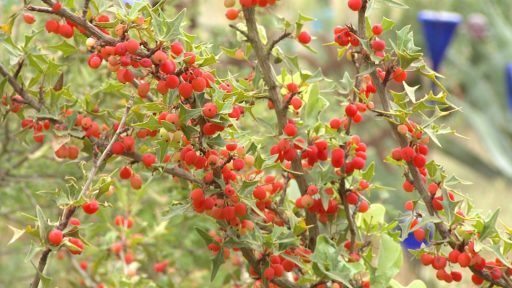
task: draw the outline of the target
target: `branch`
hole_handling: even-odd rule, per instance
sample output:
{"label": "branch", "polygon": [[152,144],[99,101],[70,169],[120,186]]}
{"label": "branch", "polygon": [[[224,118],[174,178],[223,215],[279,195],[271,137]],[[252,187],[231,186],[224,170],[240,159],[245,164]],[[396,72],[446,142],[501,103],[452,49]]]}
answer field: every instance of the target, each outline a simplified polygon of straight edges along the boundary
{"label": "branch", "polygon": [[0,75],[2,75],[4,79],[5,78],[16,93],[22,97],[25,103],[32,107],[37,111],[39,112],[41,110],[41,106],[36,100],[29,96],[23,88],[17,81],[7,70],[4,66],[0,64]]}
{"label": "branch", "polygon": [[84,4],[82,12],[82,18],[85,19],[86,19],[87,13],[89,9],[90,0],[85,0],[84,3]]}
{"label": "branch", "polygon": [[267,55],[270,56],[274,47],[280,42],[285,39],[291,36],[293,34],[289,32],[285,32],[282,34],[277,38],[272,41],[268,46],[267,51]]}
{"label": "branch", "polygon": [[247,32],[242,30],[236,26],[232,24],[230,24],[229,27],[235,30],[241,34],[245,37],[246,37],[247,41],[251,42],[251,44],[254,40]]}
{"label": "branch", "polygon": [[[88,177],[78,197],[79,199],[87,193],[97,172],[103,163],[110,154],[111,148],[114,142],[116,141],[124,127],[129,112],[133,104],[134,100],[134,95],[133,93],[127,104],[123,115],[117,130],[111,139],[108,145],[101,155],[97,160],[88,175]],[[31,288],[38,288],[40,280],[40,275],[43,273],[46,266],[48,257],[52,250],[49,246],[43,252],[40,258],[37,270],[38,270],[33,279],[31,284]],[[73,215],[76,210],[77,206],[70,205],[64,209],[61,219],[56,229],[63,231],[68,225],[69,220]]]}
{"label": "branch", "polygon": [[[283,133],[283,129],[288,122],[287,115],[288,107],[283,104],[281,97],[277,80],[271,64],[271,59],[267,53],[267,49],[259,37],[255,14],[255,9],[254,8],[244,8],[243,11],[247,28],[247,40],[251,43],[257,58],[259,67],[270,98],[274,105],[274,109],[277,120],[277,129],[279,135]],[[294,176],[302,196],[307,193],[308,182],[306,178],[306,174],[303,168],[300,157],[296,157],[291,163]],[[308,232],[308,248],[313,251],[316,245],[316,240],[319,234],[319,229],[316,215],[306,210],[306,223],[309,227]]]}

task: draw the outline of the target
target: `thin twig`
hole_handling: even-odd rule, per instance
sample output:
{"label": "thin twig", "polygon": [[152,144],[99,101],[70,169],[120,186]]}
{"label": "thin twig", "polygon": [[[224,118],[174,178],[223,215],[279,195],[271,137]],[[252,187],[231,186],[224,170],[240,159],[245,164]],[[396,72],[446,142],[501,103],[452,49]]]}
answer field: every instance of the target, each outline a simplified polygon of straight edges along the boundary
{"label": "thin twig", "polygon": [[87,13],[89,9],[90,0],[84,0],[84,4],[82,12],[82,18],[85,19],[86,19]]}
{"label": "thin twig", "polygon": [[2,75],[8,82],[15,92],[23,98],[24,103],[29,105],[37,111],[39,112],[40,111],[42,106],[34,99],[30,96],[27,93],[23,88],[17,81],[7,70],[4,66],[0,64],[0,75]]}
{"label": "thin twig", "polygon": [[285,32],[282,34],[277,38],[272,41],[268,46],[267,51],[267,55],[271,56],[269,55],[271,54],[273,49],[278,43],[287,38],[291,36],[293,34],[289,32]]}
{"label": "thin twig", "polygon": [[[86,181],[78,197],[78,199],[82,198],[89,190],[95,176],[97,172],[107,158],[110,154],[112,146],[119,136],[125,125],[125,123],[134,101],[134,95],[133,93],[127,104],[120,122],[119,127],[112,137],[109,143],[101,155],[97,160],[94,165],[91,169],[89,173]],[[40,280],[40,275],[43,274],[44,270],[46,266],[49,255],[52,251],[50,246],[43,251],[38,264],[38,270],[33,279],[31,285],[32,288],[38,288]],[[77,206],[70,205],[64,209],[61,219],[56,229],[63,231],[68,225],[69,220],[73,215],[76,210]]]}

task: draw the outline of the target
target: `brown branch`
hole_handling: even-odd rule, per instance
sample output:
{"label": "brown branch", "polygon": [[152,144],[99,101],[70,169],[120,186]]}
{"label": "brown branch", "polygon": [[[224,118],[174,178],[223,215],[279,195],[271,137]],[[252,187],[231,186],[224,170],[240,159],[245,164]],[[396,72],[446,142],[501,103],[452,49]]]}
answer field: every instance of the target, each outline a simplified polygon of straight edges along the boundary
{"label": "brown branch", "polygon": [[82,13],[82,18],[85,19],[86,19],[87,13],[89,9],[90,0],[85,0],[84,3]]}
{"label": "brown branch", "polygon": [[27,93],[24,89],[17,81],[7,70],[4,66],[0,64],[0,75],[2,75],[4,79],[5,78],[16,93],[22,97],[25,104],[27,104],[39,112],[41,110],[42,106],[37,101],[27,94]]}
{"label": "brown branch", "polygon": [[271,42],[268,46],[267,51],[267,55],[270,56],[274,47],[280,42],[289,37],[293,34],[289,32],[285,32]]}
{"label": "brown branch", "polygon": [[[121,120],[119,126],[118,130],[115,132],[106,148],[97,160],[92,168],[89,173],[86,181],[77,199],[79,199],[85,195],[89,190],[95,176],[99,169],[110,154],[110,152],[114,142],[116,141],[124,127],[125,123],[134,101],[134,95],[133,93],[126,106]],[[31,285],[32,288],[38,288],[40,280],[40,275],[43,273],[46,266],[48,257],[52,250],[48,246],[43,252],[40,258],[38,265],[38,270],[33,279]],[[56,229],[63,231],[68,225],[69,220],[73,215],[77,207],[72,204],[64,209],[61,219]]]}
{"label": "brown branch", "polygon": [[[267,52],[268,47],[263,44],[259,36],[254,8],[244,8],[243,11],[247,28],[247,33],[246,38],[251,43],[257,58],[259,67],[270,98],[273,103],[277,122],[277,131],[279,135],[283,133],[283,129],[288,122],[287,117],[288,107],[283,105],[281,98],[277,79],[271,65],[271,60]],[[306,178],[306,174],[302,166],[300,157],[296,157],[291,163],[294,176],[302,196],[307,193],[308,182]],[[306,211],[306,223],[309,227],[308,232],[308,248],[314,250],[319,232],[316,214]],[[238,31],[238,28],[234,29]]]}

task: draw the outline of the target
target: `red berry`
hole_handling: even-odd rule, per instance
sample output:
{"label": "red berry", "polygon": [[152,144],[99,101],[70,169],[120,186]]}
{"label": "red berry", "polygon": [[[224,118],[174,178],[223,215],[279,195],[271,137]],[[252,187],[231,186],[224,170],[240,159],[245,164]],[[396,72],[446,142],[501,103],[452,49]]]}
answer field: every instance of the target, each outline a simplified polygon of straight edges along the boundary
{"label": "red berry", "polygon": [[443,256],[435,256],[433,261],[432,263],[432,267],[437,270],[440,270],[445,268],[447,263],[447,261],[445,257]]}
{"label": "red berry", "polygon": [[414,185],[410,182],[407,180],[405,180],[403,184],[403,188],[405,192],[413,192],[414,188]]}
{"label": "red berry", "polygon": [[414,151],[412,147],[411,147],[408,146],[401,149],[401,157],[403,160],[408,162],[413,160],[415,152]]}
{"label": "red berry", "polygon": [[187,99],[193,96],[193,88],[191,84],[187,82],[184,82],[180,84],[178,88],[179,93],[183,98]]}
{"label": "red berry", "polygon": [[273,268],[269,267],[264,270],[263,276],[269,281],[273,279],[275,275],[275,272]]}
{"label": "red berry", "polygon": [[162,73],[167,74],[174,74],[176,71],[176,65],[174,61],[170,60],[165,60],[160,66],[159,68]]}
{"label": "red berry", "polygon": [[259,200],[264,200],[267,196],[267,194],[264,188],[260,186],[257,186],[253,191],[253,197]]}
{"label": "red berry", "polygon": [[371,48],[376,52],[383,51],[385,49],[386,45],[385,41],[383,40],[378,39],[371,42]]}
{"label": "red berry", "polygon": [[362,0],[348,0],[348,6],[351,10],[355,11],[359,11],[362,8],[363,2]]}
{"label": "red berry", "polygon": [[292,137],[296,136],[297,132],[297,128],[294,124],[290,123],[287,123],[283,130],[284,132],[287,136]]}
{"label": "red berry", "polygon": [[202,92],[206,89],[206,85],[207,83],[205,79],[201,77],[198,77],[191,81],[193,82],[191,83],[194,91],[197,92]]}
{"label": "red berry", "polygon": [[47,21],[45,25],[45,29],[50,33],[57,33],[59,30],[59,23],[55,20],[50,19],[50,20]]}
{"label": "red berry", "polygon": [[451,274],[451,278],[452,276],[453,281],[458,282],[460,282],[462,279],[462,274],[460,272],[456,271],[452,271]]}
{"label": "red berry", "polygon": [[182,54],[183,52],[183,45],[179,42],[173,42],[170,47],[171,53],[176,56],[178,56]]}
{"label": "red berry", "polygon": [[63,239],[63,233],[62,231],[57,229],[54,229],[50,231],[48,235],[48,240],[51,245],[56,246],[60,245]]}
{"label": "red berry", "polygon": [[369,208],[369,204],[366,200],[362,200],[359,205],[358,210],[358,212],[363,213],[367,212]]}
{"label": "red berry", "polygon": [[378,36],[382,34],[383,30],[382,25],[380,24],[377,24],[373,25],[372,29],[372,33],[376,36]]}
{"label": "red berry", "polygon": [[121,142],[114,142],[111,149],[113,154],[120,155],[124,153],[125,147],[123,143]]}
{"label": "red berry", "polygon": [[90,201],[82,205],[82,207],[83,211],[87,214],[93,214],[97,212],[99,208],[99,205],[97,201],[93,199],[93,200]]}
{"label": "red berry", "polygon": [[23,20],[24,18],[25,23],[29,24],[33,24],[36,20],[34,16],[32,14],[28,13],[24,13],[23,16]]}
{"label": "red berry", "polygon": [[420,154],[416,154],[413,159],[413,163],[417,168],[421,168],[425,167],[426,163],[426,159],[424,155]]}
{"label": "red berry", "polygon": [[239,10],[235,8],[229,8],[228,10],[227,8],[225,15],[227,19],[232,21],[237,19],[239,15]]}
{"label": "red berry", "polygon": [[476,285],[481,285],[484,281],[485,280],[481,278],[475,274],[473,274],[471,278],[472,282]]}
{"label": "red berry", "polygon": [[217,114],[218,110],[216,104],[212,102],[207,102],[209,103],[204,104],[202,111],[203,115],[208,118],[214,118]]}
{"label": "red berry", "polygon": [[144,165],[148,168],[152,166],[156,161],[156,157],[155,155],[150,153],[147,153],[142,156],[142,161]]}
{"label": "red berry", "polygon": [[81,223],[79,219],[74,217],[72,217],[71,219],[70,217],[69,224],[75,226],[80,226]]}
{"label": "red berry", "polygon": [[72,38],[74,34],[74,32],[73,27],[66,23],[62,24],[61,24],[58,29],[58,33],[65,38]]}
{"label": "red berry", "polygon": [[413,233],[416,240],[421,242],[422,241],[425,239],[426,234],[424,229],[420,228],[416,229]]}
{"label": "red berry", "polygon": [[142,184],[142,178],[137,174],[133,174],[131,178],[130,179],[130,184],[133,189],[137,190],[141,188]]}
{"label": "red berry", "polygon": [[179,87],[180,82],[179,78],[175,75],[171,75],[169,76],[168,76],[165,82],[168,89],[175,89]]}
{"label": "red berry", "polygon": [[337,168],[338,168],[342,167],[345,162],[345,152],[343,149],[339,148],[334,148],[331,153],[331,161],[332,167]]}
{"label": "red berry", "polygon": [[301,31],[303,32],[300,32],[297,38],[299,42],[305,45],[309,44],[311,42],[311,38],[310,34],[306,31]]}
{"label": "red berry", "polygon": [[126,166],[121,168],[119,174],[121,179],[129,179],[132,175],[132,171],[130,167],[129,167]]}
{"label": "red berry", "polygon": [[353,117],[358,113],[357,106],[353,104],[348,104],[345,109],[345,112],[347,116],[351,118]]}
{"label": "red berry", "polygon": [[101,57],[99,55],[95,54],[91,54],[88,60],[88,64],[90,68],[95,69],[96,69],[101,65],[102,61]]}
{"label": "red berry", "polygon": [[412,211],[414,209],[414,205],[413,201],[409,200],[410,201],[406,201],[404,205],[404,208],[408,211]]}
{"label": "red berry", "polygon": [[393,80],[400,83],[401,82],[405,81],[407,78],[407,73],[405,71],[400,68],[396,68],[393,72],[392,74]]}
{"label": "red berry", "polygon": [[426,253],[425,253],[421,255],[420,258],[421,263],[425,266],[431,265],[432,264],[434,260],[434,256],[430,254]]}
{"label": "red berry", "polygon": [[140,47],[140,45],[138,41],[134,39],[129,39],[129,40],[125,42],[127,51],[131,54],[136,54],[137,51]]}
{"label": "red berry", "polygon": [[79,239],[77,238],[71,237],[67,240],[75,247],[68,247],[69,252],[76,255],[77,254],[81,254],[83,250],[84,246],[83,242]]}

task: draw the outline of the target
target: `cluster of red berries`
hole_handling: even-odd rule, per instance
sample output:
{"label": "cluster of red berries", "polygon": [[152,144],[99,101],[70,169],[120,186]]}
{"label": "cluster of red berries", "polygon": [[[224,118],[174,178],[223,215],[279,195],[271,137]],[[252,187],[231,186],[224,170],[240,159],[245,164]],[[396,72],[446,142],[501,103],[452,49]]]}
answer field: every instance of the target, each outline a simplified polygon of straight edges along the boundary
{"label": "cluster of red berries", "polygon": [[[395,81],[399,83],[404,82],[406,79],[407,81],[407,72],[400,68],[401,67],[396,67],[393,71],[391,75],[391,78]],[[381,69],[382,68],[377,68],[376,70],[377,74],[380,79],[380,80],[384,80],[386,72]]]}
{"label": "cluster of red berries", "polygon": [[[278,0],[239,0],[239,3],[242,8],[248,8],[257,6],[261,7],[265,7],[275,5],[277,1]],[[240,11],[239,9],[235,8],[236,2],[236,0],[224,0],[224,6],[229,9],[227,9],[225,15],[227,19],[232,21],[237,19],[239,17]]]}
{"label": "cluster of red berries", "polygon": [[68,244],[67,246],[68,250],[71,254],[81,254],[84,248],[84,244],[83,243],[80,239],[72,237],[64,237],[64,233],[60,230],[56,229],[52,229],[48,234],[48,242],[53,246],[60,246],[66,238]]}
{"label": "cluster of red berries", "polygon": [[350,31],[348,27],[343,27],[339,26],[334,28],[334,40],[338,45],[342,46],[346,46],[350,45],[354,47],[358,47],[360,44],[359,38],[355,34]]}
{"label": "cluster of red berries", "polygon": [[[333,189],[330,186],[322,191],[318,191],[318,188],[314,185],[309,185],[307,189],[307,193],[297,199],[295,203],[295,207],[299,209],[307,209],[311,213],[313,213],[317,215],[320,222],[325,223],[329,221],[329,217],[334,215],[338,212],[339,206],[337,200],[333,198],[335,194]],[[326,208],[323,204],[319,193],[325,193],[329,199]]]}
{"label": "cluster of red berries", "polygon": [[80,150],[77,146],[73,145],[61,145],[55,152],[55,156],[60,159],[68,159],[73,160],[77,159],[79,154]]}
{"label": "cluster of red berries", "polygon": [[38,143],[42,143],[44,141],[45,137],[46,136],[42,133],[45,131],[49,130],[51,127],[51,123],[49,120],[37,121],[33,121],[35,120],[28,118],[26,118],[21,121],[21,125],[23,129],[27,129],[32,128],[34,133],[33,136],[33,140]]}
{"label": "cluster of red berries", "polygon": [[197,188],[191,191],[190,196],[194,209],[198,213],[204,213],[219,221],[225,221],[230,225],[239,229],[240,233],[243,234],[253,229],[254,225],[251,221],[246,219],[247,209],[246,204],[241,202],[234,188],[229,185],[227,185],[222,195],[214,194],[210,196],[206,196],[202,188]]}
{"label": "cluster of red berries", "polygon": [[[504,273],[508,276],[512,275],[512,269],[505,266],[500,260],[496,258],[495,261],[486,261],[479,253],[474,250],[474,242],[470,242],[462,249],[453,249],[447,256],[439,255],[434,255],[427,253],[421,254],[420,259],[421,263],[426,266],[431,266],[437,271],[436,275],[437,279],[448,283],[455,282],[460,282],[462,279],[462,275],[459,271],[452,270],[449,274],[446,270],[448,262],[454,265],[458,265],[462,268],[470,267],[473,269],[480,271],[487,271],[494,280],[498,280],[502,277]],[[475,285],[480,285],[485,281],[476,274],[472,274],[471,279]]]}
{"label": "cluster of red berries", "polygon": [[10,102],[9,104],[8,100],[7,95],[3,95],[2,97],[1,104],[4,106],[8,106],[10,107],[10,111],[14,113],[18,113],[23,108],[24,102],[23,98],[19,95],[15,95],[11,97]]}

